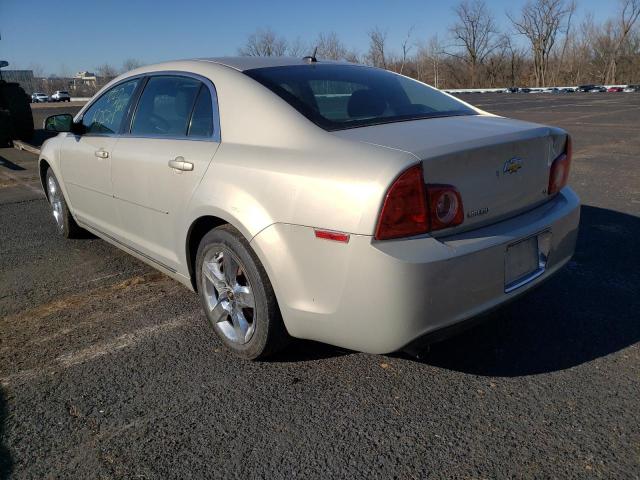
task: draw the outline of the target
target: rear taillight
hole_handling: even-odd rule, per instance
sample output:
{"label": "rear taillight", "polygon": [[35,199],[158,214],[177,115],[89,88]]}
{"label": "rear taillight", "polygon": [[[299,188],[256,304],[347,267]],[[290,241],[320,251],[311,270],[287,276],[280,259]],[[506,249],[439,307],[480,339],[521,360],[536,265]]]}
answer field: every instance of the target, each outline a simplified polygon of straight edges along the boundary
{"label": "rear taillight", "polygon": [[563,188],[567,184],[572,156],[572,144],[571,137],[567,136],[566,144],[564,153],[555,159],[552,164],[550,170],[548,188],[548,194],[551,195],[555,194]]}
{"label": "rear taillight", "polygon": [[380,240],[410,236],[426,233],[428,229],[428,214],[425,188],[421,163],[408,169],[398,177],[388,190],[378,221],[375,237]]}
{"label": "rear taillight", "polygon": [[385,198],[376,229],[375,238],[381,240],[419,235],[432,231],[459,225],[464,221],[461,195],[455,187],[448,185],[425,185],[424,180],[422,165],[418,164],[408,169],[398,177],[389,189]]}

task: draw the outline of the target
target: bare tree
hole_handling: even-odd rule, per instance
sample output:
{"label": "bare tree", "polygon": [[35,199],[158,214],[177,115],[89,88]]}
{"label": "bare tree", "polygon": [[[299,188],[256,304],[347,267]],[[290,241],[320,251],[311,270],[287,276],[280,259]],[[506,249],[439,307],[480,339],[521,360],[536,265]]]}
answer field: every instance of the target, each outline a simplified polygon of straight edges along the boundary
{"label": "bare tree", "polygon": [[614,28],[613,37],[613,47],[610,53],[605,78],[605,83],[615,83],[617,66],[622,48],[629,37],[629,35],[640,14],[640,0],[620,0],[620,11],[618,20]]}
{"label": "bare tree", "polygon": [[259,29],[248,37],[246,45],[238,50],[239,54],[245,56],[281,56],[285,54],[287,50],[287,40],[277,35],[274,31],[269,28],[266,29]]}
{"label": "bare tree", "polygon": [[310,49],[309,45],[298,37],[293,41],[288,43],[287,50],[287,55],[294,57],[302,57],[310,54]]}
{"label": "bare tree", "polygon": [[538,87],[546,84],[550,56],[558,39],[558,35],[567,34],[568,22],[575,7],[574,3],[566,0],[529,0],[523,7],[519,17],[508,16],[517,32],[525,36],[531,44],[535,80]]}
{"label": "bare tree", "polygon": [[503,35],[502,42],[504,46],[505,52],[508,57],[509,68],[507,73],[508,85],[511,87],[516,87],[517,80],[520,80],[522,66],[525,60],[523,51],[516,45],[514,43],[509,35]]}
{"label": "bare tree", "polygon": [[112,78],[118,75],[118,70],[110,64],[106,63],[96,67],[96,75],[99,77],[108,78]]}
{"label": "bare tree", "polygon": [[335,32],[330,32],[328,33],[320,33],[315,41],[314,48],[317,48],[317,55],[318,57],[330,60],[344,60],[348,53],[347,49]]}
{"label": "bare tree", "polygon": [[444,47],[435,33],[426,43],[419,45],[418,51],[415,59],[417,76],[419,80],[431,83],[434,87],[439,88],[440,84],[440,72],[444,54]]}
{"label": "bare tree", "polygon": [[453,9],[458,21],[449,29],[458,51],[447,53],[463,60],[468,65],[471,86],[476,87],[479,66],[483,64],[485,60],[497,47],[497,30],[492,16],[483,0],[464,0]]}
{"label": "bare tree", "polygon": [[386,46],[387,36],[387,32],[382,30],[378,27],[376,27],[368,32],[369,40],[369,50],[367,56],[367,61],[374,66],[386,69],[387,67]]}
{"label": "bare tree", "polygon": [[140,60],[133,58],[129,58],[124,61],[122,67],[122,72],[127,72],[134,69],[141,67],[143,64]]}
{"label": "bare tree", "polygon": [[406,35],[401,45],[402,56],[401,59],[401,65],[399,71],[400,74],[402,74],[404,70],[405,66],[407,62],[409,52],[414,46],[411,42],[412,33],[415,27],[412,25],[408,30]]}

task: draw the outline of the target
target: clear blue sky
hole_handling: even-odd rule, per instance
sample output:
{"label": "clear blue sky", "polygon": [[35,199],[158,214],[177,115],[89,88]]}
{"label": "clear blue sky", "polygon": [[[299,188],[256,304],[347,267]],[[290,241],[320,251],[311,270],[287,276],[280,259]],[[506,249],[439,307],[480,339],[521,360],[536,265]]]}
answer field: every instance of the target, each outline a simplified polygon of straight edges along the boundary
{"label": "clear blue sky", "polygon": [[[169,1],[105,0],[65,0],[60,2],[17,0],[0,0],[0,59],[8,60],[13,68],[29,68],[37,64],[44,69],[44,73],[72,74],[80,70],[92,70],[98,65],[109,63],[119,68],[125,58],[135,58],[147,63],[170,59],[212,56],[233,55],[256,28],[269,27],[289,39],[313,40],[319,32],[335,31],[346,45],[363,53],[367,48],[367,31],[376,25],[387,30],[390,47],[397,49],[408,28],[415,25],[413,37],[417,40],[425,39],[435,33],[445,40],[448,26],[453,22],[452,6],[458,1],[450,0],[325,0],[309,2],[301,0],[226,1],[198,0]],[[617,8],[617,0],[577,0],[579,19],[590,11],[598,21],[614,14]],[[504,12],[517,12],[525,0],[486,0],[500,27],[506,30],[509,26]]]}

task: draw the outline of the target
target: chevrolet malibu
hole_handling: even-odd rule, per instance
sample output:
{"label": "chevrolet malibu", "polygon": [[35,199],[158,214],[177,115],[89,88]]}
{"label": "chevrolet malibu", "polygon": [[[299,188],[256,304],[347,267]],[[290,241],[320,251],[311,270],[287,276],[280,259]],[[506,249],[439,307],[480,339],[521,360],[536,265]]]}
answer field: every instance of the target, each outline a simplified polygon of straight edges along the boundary
{"label": "chevrolet malibu", "polygon": [[571,156],[571,140],[561,129],[499,117],[477,109],[418,81],[377,68],[305,58],[247,58],[178,60],[136,69],[109,82],[76,116],[56,115],[45,120],[45,129],[61,132],[43,145],[39,161],[41,179],[59,233],[69,238],[87,230],[169,275],[198,293],[207,319],[224,344],[241,358],[258,359],[280,350],[291,337],[310,339],[365,352],[417,351],[417,347],[526,292],[556,273],[573,255],[579,220],[579,199],[567,185]]}

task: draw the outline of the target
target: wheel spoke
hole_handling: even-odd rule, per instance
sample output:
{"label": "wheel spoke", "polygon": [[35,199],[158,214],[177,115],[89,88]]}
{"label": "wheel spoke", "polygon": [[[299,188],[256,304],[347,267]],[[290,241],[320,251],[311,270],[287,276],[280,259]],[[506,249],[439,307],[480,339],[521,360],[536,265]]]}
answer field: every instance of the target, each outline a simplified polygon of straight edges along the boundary
{"label": "wheel spoke", "polygon": [[246,336],[249,329],[249,325],[242,312],[238,309],[234,309],[231,313],[232,322],[233,328],[239,341],[243,342],[246,340]]}
{"label": "wheel spoke", "polygon": [[233,290],[235,301],[239,308],[255,308],[255,303],[253,294],[250,287],[246,286],[237,285]]}
{"label": "wheel spoke", "polygon": [[203,273],[207,279],[215,288],[219,293],[224,289],[225,285],[225,281],[224,276],[220,269],[220,265],[219,260],[214,258],[210,261],[205,261],[203,265]]}
{"label": "wheel spoke", "polygon": [[237,284],[238,264],[230,253],[225,253],[223,257],[223,267],[224,279],[229,287],[233,288]]}
{"label": "wheel spoke", "polygon": [[229,313],[229,305],[227,300],[221,299],[216,303],[211,311],[211,319],[213,323],[218,323],[227,320]]}

